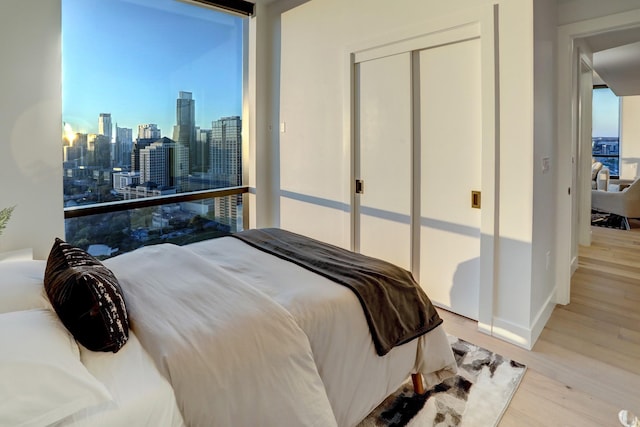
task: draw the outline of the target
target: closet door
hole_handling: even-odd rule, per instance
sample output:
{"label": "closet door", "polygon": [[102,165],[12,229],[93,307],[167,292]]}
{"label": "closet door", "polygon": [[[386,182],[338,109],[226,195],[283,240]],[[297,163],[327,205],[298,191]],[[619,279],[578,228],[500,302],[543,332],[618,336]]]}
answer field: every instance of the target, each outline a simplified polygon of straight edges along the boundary
{"label": "closet door", "polygon": [[386,260],[409,270],[411,265],[412,125],[412,112],[411,53],[407,52],[366,61],[356,64],[355,73],[356,86],[355,99],[356,112],[355,177],[363,182],[363,191],[355,196],[355,249],[364,254]]}
{"label": "closet door", "polygon": [[419,280],[422,286],[435,304],[472,319],[478,319],[480,262],[480,209],[471,208],[472,192],[481,189],[482,98],[481,87],[481,50],[480,39],[472,39],[419,51],[415,55],[419,68],[420,166],[419,202],[420,210],[420,255]]}

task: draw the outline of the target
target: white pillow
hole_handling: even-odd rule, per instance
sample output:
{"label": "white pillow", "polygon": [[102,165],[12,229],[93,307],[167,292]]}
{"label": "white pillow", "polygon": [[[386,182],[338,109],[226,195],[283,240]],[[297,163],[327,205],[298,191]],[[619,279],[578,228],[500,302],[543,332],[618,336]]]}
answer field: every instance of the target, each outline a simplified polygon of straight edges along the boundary
{"label": "white pillow", "polygon": [[45,309],[38,309],[0,314],[0,342],[2,346],[0,353],[0,425],[26,427],[45,426],[56,422],[82,409],[108,401],[112,399],[105,386],[92,376],[81,362],[78,345],[53,311]]}
{"label": "white pillow", "polygon": [[0,262],[0,313],[4,313],[39,308],[50,308],[51,306],[44,290],[43,282],[44,272],[46,265],[46,261],[25,260],[20,261],[4,261]]}

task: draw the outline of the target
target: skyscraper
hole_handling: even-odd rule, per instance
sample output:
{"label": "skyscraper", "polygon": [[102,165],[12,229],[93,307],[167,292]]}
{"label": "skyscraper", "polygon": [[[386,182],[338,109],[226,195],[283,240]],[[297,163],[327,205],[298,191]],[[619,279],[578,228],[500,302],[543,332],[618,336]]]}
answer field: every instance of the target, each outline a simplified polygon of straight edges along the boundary
{"label": "skyscraper", "polygon": [[[100,113],[99,117],[98,126],[98,135],[101,136],[100,141],[101,143],[105,141],[110,144],[106,146],[109,151],[109,157],[108,164],[105,164],[107,168],[115,166],[115,160],[117,156],[117,147],[111,143],[113,143],[113,139],[111,115],[110,113]],[[103,158],[100,163],[102,164],[104,163]]]}
{"label": "skyscraper", "polygon": [[209,160],[210,162],[209,154],[211,139],[212,131],[209,129],[204,129],[196,128],[196,133],[197,153],[196,158],[201,160],[197,162],[200,167],[200,171],[207,172],[210,168]]}
{"label": "skyscraper", "polygon": [[67,162],[70,161],[76,161],[78,166],[87,166],[87,161],[86,157],[88,144],[88,134],[76,133],[74,139],[71,141],[69,146],[63,146],[63,161]]}
{"label": "skyscraper", "polygon": [[209,161],[214,181],[221,183],[221,186],[237,186],[241,184],[242,176],[242,162],[241,119],[238,115],[231,117],[225,117],[212,122],[211,139],[209,154]]}
{"label": "skyscraper", "polygon": [[[241,134],[242,122],[239,116],[221,118],[212,122],[211,140],[209,154],[210,171],[213,179],[217,186],[224,187],[240,186],[242,182],[242,145]],[[218,221],[234,226],[237,219],[237,206],[241,199],[235,195],[216,199],[215,213]]]}
{"label": "skyscraper", "polygon": [[124,128],[118,127],[117,122],[115,128],[116,129],[115,148],[115,162],[116,166],[130,166],[131,162],[132,140],[132,129],[128,128]]}
{"label": "skyscraper", "polygon": [[182,191],[182,181],[191,172],[195,169],[200,168],[194,162],[197,157],[197,148],[195,118],[195,100],[193,100],[191,92],[180,91],[179,96],[176,102],[176,124],[173,131],[173,139],[176,143],[175,170],[177,181],[178,191]]}
{"label": "skyscraper", "polygon": [[133,172],[140,172],[141,168],[140,159],[140,152],[145,148],[157,140],[153,138],[137,138],[133,145],[131,153],[131,159],[130,170]]}
{"label": "skyscraper", "polygon": [[176,145],[173,141],[167,138],[161,138],[140,151],[140,182],[144,184],[151,183],[155,184],[160,187],[169,187],[173,186],[172,168],[174,149]]}
{"label": "skyscraper", "polygon": [[88,160],[87,165],[107,169],[111,168],[111,144],[105,135],[89,134],[87,141],[87,154]]}
{"label": "skyscraper", "polygon": [[112,142],[112,128],[111,113],[100,113],[99,117],[98,128],[98,134],[104,136],[108,138],[109,142]]}

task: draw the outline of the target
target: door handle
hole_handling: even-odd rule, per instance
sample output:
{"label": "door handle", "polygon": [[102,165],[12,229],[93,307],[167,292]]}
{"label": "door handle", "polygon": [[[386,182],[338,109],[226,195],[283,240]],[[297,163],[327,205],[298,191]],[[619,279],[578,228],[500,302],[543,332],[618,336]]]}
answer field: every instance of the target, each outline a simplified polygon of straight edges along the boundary
{"label": "door handle", "polygon": [[476,209],[480,209],[481,207],[481,192],[479,191],[472,191],[471,194],[471,207]]}

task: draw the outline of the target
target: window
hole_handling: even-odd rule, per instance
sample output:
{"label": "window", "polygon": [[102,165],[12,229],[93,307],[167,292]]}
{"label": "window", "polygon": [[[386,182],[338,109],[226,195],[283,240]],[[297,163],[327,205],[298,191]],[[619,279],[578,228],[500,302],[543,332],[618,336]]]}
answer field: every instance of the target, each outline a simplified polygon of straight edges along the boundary
{"label": "window", "polygon": [[594,87],[593,91],[592,130],[592,154],[594,158],[605,166],[609,168],[610,176],[618,178],[619,174],[619,128],[620,102],[618,97],[607,87]]}
{"label": "window", "polygon": [[[241,190],[217,197],[203,197],[202,191],[242,186],[242,139],[243,27],[247,18],[179,0],[62,0],[63,105],[63,134],[62,143],[66,240],[98,256],[107,257],[147,244],[167,241],[182,244],[242,229]],[[100,204],[107,207],[103,214],[87,216],[69,212]],[[188,193],[199,197],[180,198]]]}

